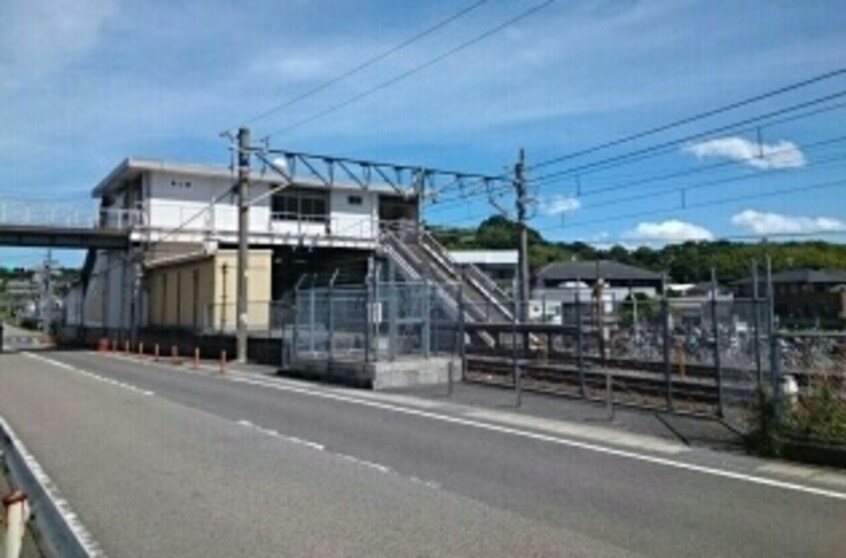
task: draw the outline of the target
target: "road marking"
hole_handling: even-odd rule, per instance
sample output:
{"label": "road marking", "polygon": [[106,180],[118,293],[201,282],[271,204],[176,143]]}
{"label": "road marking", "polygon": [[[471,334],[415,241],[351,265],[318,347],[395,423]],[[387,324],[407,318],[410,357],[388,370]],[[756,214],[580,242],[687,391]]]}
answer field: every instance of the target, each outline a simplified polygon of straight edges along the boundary
{"label": "road marking", "polygon": [[248,420],[243,419],[236,422],[239,423],[238,424],[255,430],[266,435],[299,445],[305,446],[320,451],[324,451],[326,447],[321,444],[296,437],[284,435],[275,430],[262,427],[253,423]]}
{"label": "road marking", "polygon": [[[257,431],[266,435],[300,445],[303,445],[321,451],[326,451],[324,445],[294,437],[280,434],[278,431],[259,426],[250,421],[245,419],[237,420],[237,424]],[[382,473],[392,473],[392,470],[387,466],[374,462],[366,460],[347,454],[336,452],[328,452],[328,454],[349,462],[376,470]],[[426,482],[415,479],[418,482],[426,484]]]}
{"label": "road marking", "polygon": [[156,395],[151,391],[142,389],[132,385],[87,371],[62,362],[29,352],[23,352],[25,356],[50,364],[57,367],[77,373],[90,379],[122,388],[135,393],[146,396]]}
{"label": "road marking", "polygon": [[360,465],[370,468],[374,469],[382,473],[389,473],[392,471],[389,467],[373,462],[365,460],[346,454],[339,453],[335,453],[336,456],[344,460]]}
{"label": "road marking", "polygon": [[[846,500],[846,493],[749,474],[741,473],[664,458],[541,433],[464,418],[436,413],[430,411],[397,406],[392,404],[348,395],[335,392],[313,390],[300,383],[285,382],[274,379],[256,378],[254,373],[231,370],[222,379],[233,382],[249,384],[321,398],[339,401],[404,414],[527,438],[643,462],[765,486],[840,500]],[[171,371],[176,367],[164,366]],[[109,355],[122,358],[122,355]]]}
{"label": "road marking", "polygon": [[758,476],[730,471],[648,455],[550,435],[453,416],[439,414],[423,410],[400,407],[386,403],[362,399],[336,393],[324,392],[267,382],[229,374],[228,380],[234,382],[248,384],[338,401],[454,424],[516,436],[633,460],[693,472],[775,488],[846,501],[846,493]]}

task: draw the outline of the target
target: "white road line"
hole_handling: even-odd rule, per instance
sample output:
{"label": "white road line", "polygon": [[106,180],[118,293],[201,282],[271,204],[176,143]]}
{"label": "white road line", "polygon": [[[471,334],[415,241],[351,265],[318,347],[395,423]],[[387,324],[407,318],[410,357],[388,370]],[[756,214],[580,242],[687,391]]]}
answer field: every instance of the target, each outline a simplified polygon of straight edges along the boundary
{"label": "white road line", "polygon": [[248,420],[244,419],[237,421],[238,424],[255,430],[266,435],[286,441],[295,444],[305,446],[318,451],[324,451],[326,447],[321,444],[296,437],[284,435],[273,429],[265,428],[255,424]]}
{"label": "white road line", "polygon": [[373,462],[365,460],[346,454],[338,453],[333,454],[344,460],[360,465],[370,468],[374,469],[382,473],[390,473],[392,472],[390,468],[386,466]]}
{"label": "white road line", "polygon": [[[250,421],[245,419],[241,419],[236,423],[242,426],[252,429],[267,435],[300,445],[304,445],[323,452],[326,448],[320,444],[294,437],[283,435],[274,430],[259,426]],[[328,454],[349,462],[376,470],[382,473],[390,473],[393,471],[388,467],[381,464],[366,460],[347,454],[336,452],[328,452]]]}
{"label": "white road line", "polygon": [[416,409],[401,407],[385,403],[361,399],[341,394],[316,391],[238,376],[228,375],[229,381],[248,384],[338,401],[444,422],[516,436],[585,450],[677,469],[792,491],[846,501],[846,493],[758,476],[730,471],[643,454],[519,429]]}
{"label": "white road line", "polygon": [[714,468],[600,445],[531,431],[422,410],[397,406],[392,404],[325,391],[318,391],[286,382],[257,379],[252,374],[231,369],[227,374],[221,377],[229,381],[254,385],[316,397],[338,401],[465,426],[497,432],[619,457],[723,478],[840,500],[846,500],[846,493],[754,475]]}
{"label": "white road line", "polygon": [[60,368],[74,372],[93,380],[119,387],[138,394],[146,396],[156,395],[151,391],[142,389],[132,385],[87,371],[62,362],[29,352],[24,352],[23,354],[29,357],[52,365]]}

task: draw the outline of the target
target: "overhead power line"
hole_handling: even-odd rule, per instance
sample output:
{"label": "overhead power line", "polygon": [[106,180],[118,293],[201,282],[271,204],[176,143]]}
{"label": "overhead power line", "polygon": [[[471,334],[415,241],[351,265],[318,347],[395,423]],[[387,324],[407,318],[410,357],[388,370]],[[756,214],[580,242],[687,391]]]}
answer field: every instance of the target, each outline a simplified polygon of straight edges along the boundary
{"label": "overhead power line", "polygon": [[[557,177],[580,174],[598,167],[606,168],[611,163],[627,163],[649,157],[653,154],[671,147],[677,147],[683,143],[708,137],[717,133],[732,131],[744,126],[764,121],[770,118],[824,103],[837,98],[846,97],[846,89],[837,92],[776,110],[757,116],[748,118],[735,123],[720,126],[704,131],[625,153],[562,170],[553,174]],[[547,179],[553,175],[546,175]]]}
{"label": "overhead power line", "polygon": [[546,0],[539,3],[498,25],[464,42],[453,48],[367,90],[355,95],[340,103],[331,106],[291,125],[276,130],[268,134],[266,138],[282,133],[292,131],[349,106],[360,100],[385,89],[418,73],[472,46],[547,7],[557,0]]}
{"label": "overhead power line", "polygon": [[697,239],[689,237],[660,237],[638,236],[624,236],[604,238],[600,240],[593,240],[553,241],[564,243],[580,242],[597,245],[610,245],[622,243],[676,243],[692,241],[697,242],[714,242],[724,240],[759,240],[764,241],[776,238],[797,238],[810,237],[837,236],[846,234],[846,228],[821,230],[802,232],[777,232],[766,234],[739,234],[715,235],[710,239]]}
{"label": "overhead power line", "polygon": [[747,194],[723,198],[696,203],[686,203],[684,207],[676,207],[653,210],[648,210],[616,215],[606,218],[591,219],[586,221],[576,220],[560,225],[545,227],[538,230],[544,231],[546,230],[622,221],[627,219],[673,212],[677,212],[705,207],[717,206],[735,202],[809,191],[824,189],[842,186],[846,186],[846,179],[842,179],[807,185],[780,189],[754,194]]}
{"label": "overhead power line", "polygon": [[[794,152],[794,147],[772,151],[770,155],[747,157],[700,167],[696,167],[647,177],[637,180],[619,183],[613,183],[597,187],[593,187],[586,191],[582,183],[573,197],[583,198],[629,188],[635,186],[642,186],[674,179],[682,178],[708,172],[736,166],[747,165],[756,161],[766,161],[779,155]],[[833,138],[802,146],[802,153],[806,154],[824,148],[846,142],[846,135]],[[782,167],[778,168],[765,168],[750,174],[742,175],[743,177],[752,176],[761,176],[767,174],[797,170],[792,167]],[[682,185],[673,187],[673,189],[688,188],[694,188],[698,186],[689,186]],[[829,162],[828,158],[822,161],[814,161],[814,169],[818,168],[818,163]],[[720,180],[730,182],[739,178],[729,177]]]}
{"label": "overhead power line", "polygon": [[[765,160],[793,150],[783,149],[774,151],[767,155],[749,157],[715,164],[656,175],[629,182],[615,183],[586,191],[582,189],[572,196],[579,199],[634,186],[640,186],[668,180],[672,178],[680,178],[733,166],[741,166],[757,160]],[[732,176],[709,181],[674,186],[655,191],[644,192],[621,198],[613,198],[604,202],[589,205],[588,210],[662,195],[675,192],[696,190],[712,186],[759,178],[783,172],[795,171],[793,167],[767,168],[736,176]],[[511,185],[505,184],[492,189],[488,193],[484,191],[458,194],[442,198],[430,203],[428,214],[436,213],[465,204],[470,200],[511,191]],[[802,149],[805,154],[818,149],[846,142],[846,136],[839,136],[803,145]],[[844,160],[846,156],[834,155],[814,162],[814,168],[819,169],[823,165]]]}
{"label": "overhead power line", "polygon": [[457,20],[488,2],[488,0],[478,0],[455,13],[394,46],[340,74],[312,88],[281,103],[277,104],[245,121],[243,125],[249,125],[294,105],[329,88],[346,79],[372,66],[409,46],[414,43],[438,31],[449,24]]}
{"label": "overhead power line", "polygon": [[[531,182],[536,185],[543,185],[560,182],[566,179],[572,179],[575,173],[579,178],[627,163],[652,158],[667,153],[675,153],[682,144],[683,140],[677,142],[665,148],[648,153],[646,156],[633,158],[618,164],[606,164],[581,172],[576,172],[566,169],[534,177]],[[815,109],[749,127],[740,127],[729,130],[719,130],[723,132],[730,131],[734,133],[751,132],[758,132],[782,124],[810,118],[822,114],[846,108],[846,102],[843,102]],[[735,160],[713,165],[714,167],[735,164]],[[706,169],[710,167],[700,167],[692,170]],[[624,178],[619,176],[615,178]]]}
{"label": "overhead power line", "polygon": [[586,155],[657,134],[675,128],[734,110],[773,97],[846,74],[846,68],[840,68],[823,74],[794,83],[739,101],[714,109],[662,125],[612,141],[606,142],[593,147],[548,159],[531,166],[529,170],[537,169]]}

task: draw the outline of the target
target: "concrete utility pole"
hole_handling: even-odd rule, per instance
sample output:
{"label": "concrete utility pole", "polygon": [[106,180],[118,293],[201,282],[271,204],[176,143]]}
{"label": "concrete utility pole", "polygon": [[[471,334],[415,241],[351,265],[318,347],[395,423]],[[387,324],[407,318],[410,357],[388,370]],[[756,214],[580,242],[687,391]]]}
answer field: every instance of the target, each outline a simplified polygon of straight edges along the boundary
{"label": "concrete utility pole", "polygon": [[529,280],[528,243],[526,222],[527,218],[527,213],[526,209],[528,201],[525,174],[525,151],[521,148],[519,152],[519,157],[514,169],[515,177],[514,183],[519,234],[518,262],[519,266],[518,289],[518,300],[520,304],[519,315],[520,322],[528,321]]}
{"label": "concrete utility pole", "polygon": [[53,319],[54,309],[54,297],[53,270],[52,249],[48,249],[46,259],[42,267],[39,279],[39,312],[42,324],[42,331],[46,334],[50,334]]}
{"label": "concrete utility pole", "polygon": [[250,164],[250,130],[242,127],[238,132],[238,185],[237,189],[238,205],[238,240],[236,298],[236,317],[237,321],[236,342],[236,361],[242,363],[247,361],[247,307],[248,293],[247,270],[249,223],[249,206],[248,199]]}

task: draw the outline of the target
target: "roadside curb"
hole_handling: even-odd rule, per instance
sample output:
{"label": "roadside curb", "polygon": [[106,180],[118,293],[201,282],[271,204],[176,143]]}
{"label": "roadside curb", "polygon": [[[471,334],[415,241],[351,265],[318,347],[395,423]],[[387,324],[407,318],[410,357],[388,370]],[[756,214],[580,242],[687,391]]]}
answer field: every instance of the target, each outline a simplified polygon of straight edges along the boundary
{"label": "roadside curb", "polygon": [[62,496],[53,482],[6,421],[0,415],[0,447],[12,481],[26,493],[31,504],[34,518],[44,543],[52,555],[74,558],[102,558],[106,556],[93,537],[87,530],[69,504]]}

